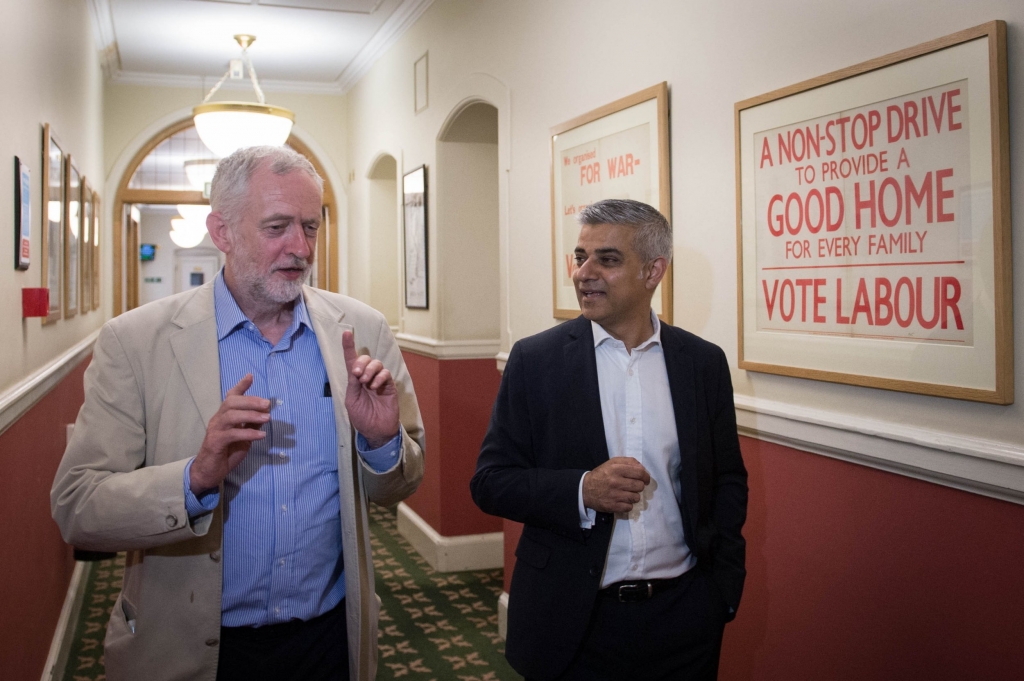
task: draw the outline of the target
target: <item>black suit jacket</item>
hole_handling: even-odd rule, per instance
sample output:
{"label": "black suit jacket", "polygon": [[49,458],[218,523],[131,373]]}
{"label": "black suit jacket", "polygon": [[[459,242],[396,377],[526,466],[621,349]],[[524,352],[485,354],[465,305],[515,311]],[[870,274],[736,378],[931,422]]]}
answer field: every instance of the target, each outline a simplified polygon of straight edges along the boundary
{"label": "black suit jacket", "polygon": [[[592,531],[579,528],[578,489],[581,476],[609,458],[603,425],[592,326],[583,316],[516,343],[510,354],[471,485],[473,499],[483,511],[525,524],[517,550],[509,603],[506,656],[517,672],[536,679],[554,678],[565,669],[580,645],[597,593],[611,535],[612,514],[599,513]],[[712,579],[732,617],[738,607],[745,576],[745,542],[740,532],[746,516],[747,476],[738,444],[731,378],[723,350],[683,330],[662,323],[661,337],[680,445],[681,512],[686,540],[701,569]]]}

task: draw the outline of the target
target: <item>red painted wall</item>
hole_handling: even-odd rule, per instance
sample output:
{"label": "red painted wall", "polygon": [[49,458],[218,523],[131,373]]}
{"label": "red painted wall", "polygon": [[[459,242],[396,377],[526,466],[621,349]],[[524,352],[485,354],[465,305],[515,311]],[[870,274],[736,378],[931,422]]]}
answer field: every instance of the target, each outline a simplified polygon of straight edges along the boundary
{"label": "red painted wall", "polygon": [[425,473],[420,489],[405,502],[442,536],[457,536],[502,531],[502,520],[480,512],[471,499],[469,485],[500,383],[500,376],[493,359],[440,360],[409,352],[402,353],[413,380],[426,432]]}
{"label": "red painted wall", "polygon": [[41,676],[74,567],[71,548],[64,543],[50,514],[49,492],[66,444],[66,424],[74,422],[84,398],[83,374],[89,360],[84,360],[55,388],[0,436],[0,516],[3,520],[3,549],[0,569],[0,679],[37,679]]}
{"label": "red painted wall", "polygon": [[[1020,681],[1024,670],[1024,507],[748,438],[740,438],[749,477],[750,498],[746,528],[748,576],[740,612],[726,630],[719,678],[723,681],[791,679],[841,681],[927,679],[931,681]],[[507,592],[521,525],[506,520],[505,587]]]}

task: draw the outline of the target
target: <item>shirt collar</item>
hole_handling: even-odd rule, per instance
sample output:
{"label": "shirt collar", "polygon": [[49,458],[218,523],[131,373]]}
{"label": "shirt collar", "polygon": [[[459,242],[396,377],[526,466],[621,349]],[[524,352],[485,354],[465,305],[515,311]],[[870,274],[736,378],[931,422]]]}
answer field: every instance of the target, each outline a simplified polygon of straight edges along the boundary
{"label": "shirt collar", "polygon": [[[620,344],[623,343],[613,337],[601,326],[598,323],[591,321],[594,339],[594,347],[596,348],[604,342],[609,341]],[[648,345],[655,344],[660,345],[660,321],[656,314],[651,310],[651,314],[653,329],[652,336],[635,348],[640,350],[645,349]]]}
{"label": "shirt collar", "polygon": [[[217,329],[218,341],[222,340],[238,328],[251,321],[239,307],[224,280],[223,269],[216,276],[214,284],[215,314]],[[291,336],[300,324],[312,329],[307,309],[304,302],[304,297],[300,294],[293,311],[293,321],[285,337]]]}

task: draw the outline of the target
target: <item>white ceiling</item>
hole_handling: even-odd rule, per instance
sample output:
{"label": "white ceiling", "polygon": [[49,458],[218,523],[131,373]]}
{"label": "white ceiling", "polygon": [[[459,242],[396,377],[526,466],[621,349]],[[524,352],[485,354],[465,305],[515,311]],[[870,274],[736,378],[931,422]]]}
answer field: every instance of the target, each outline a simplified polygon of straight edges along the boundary
{"label": "white ceiling", "polygon": [[[246,32],[258,38],[248,52],[264,90],[340,93],[347,91],[417,18],[429,7],[433,0],[90,0],[105,70],[113,81],[158,85],[211,87],[227,70],[229,61],[242,53],[232,35]],[[236,85],[248,88],[247,80]]]}

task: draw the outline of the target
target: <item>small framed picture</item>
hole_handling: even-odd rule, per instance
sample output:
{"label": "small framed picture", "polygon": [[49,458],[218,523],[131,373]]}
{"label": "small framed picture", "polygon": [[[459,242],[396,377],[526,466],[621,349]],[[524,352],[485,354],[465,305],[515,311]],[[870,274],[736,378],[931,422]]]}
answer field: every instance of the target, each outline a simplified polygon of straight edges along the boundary
{"label": "small framed picture", "polygon": [[43,189],[41,193],[42,199],[42,210],[41,283],[49,292],[48,316],[41,320],[44,325],[53,323],[60,319],[61,315],[65,212],[64,208],[65,194],[65,165],[63,149],[56,139],[48,123],[43,125],[42,166]]}
{"label": "small framed picture", "polygon": [[427,184],[426,165],[405,174],[403,178],[405,275],[405,307],[417,309],[428,309],[428,272],[427,221]]}
{"label": "small framed picture", "polygon": [[429,58],[428,53],[424,53],[414,64],[414,112],[417,114],[427,109],[429,102],[429,97],[428,93],[429,85],[429,79],[428,68]]}
{"label": "small framed picture", "polygon": [[66,173],[65,185],[66,189],[64,240],[64,299],[63,312],[65,319],[75,316],[79,310],[80,276],[80,260],[82,209],[81,203],[82,191],[82,178],[69,153],[65,161]]}
{"label": "small framed picture", "polygon": [[15,246],[14,250],[15,258],[15,269],[20,270],[28,270],[30,263],[30,240],[31,220],[30,209],[31,203],[30,188],[31,187],[29,167],[16,156],[14,160],[15,166],[15,199],[14,203],[15,211],[15,236]]}
{"label": "small framed picture", "polygon": [[100,309],[100,274],[101,270],[100,259],[100,198],[98,192],[94,191],[92,195],[92,203],[93,225],[91,232],[92,238],[92,244],[86,248],[90,254],[91,266],[92,270],[91,305],[92,309]]}
{"label": "small framed picture", "polygon": [[81,293],[80,309],[83,314],[93,309],[92,300],[92,282],[94,274],[91,245],[92,241],[92,232],[94,225],[94,211],[93,193],[84,178],[82,184],[82,219],[80,253]]}

